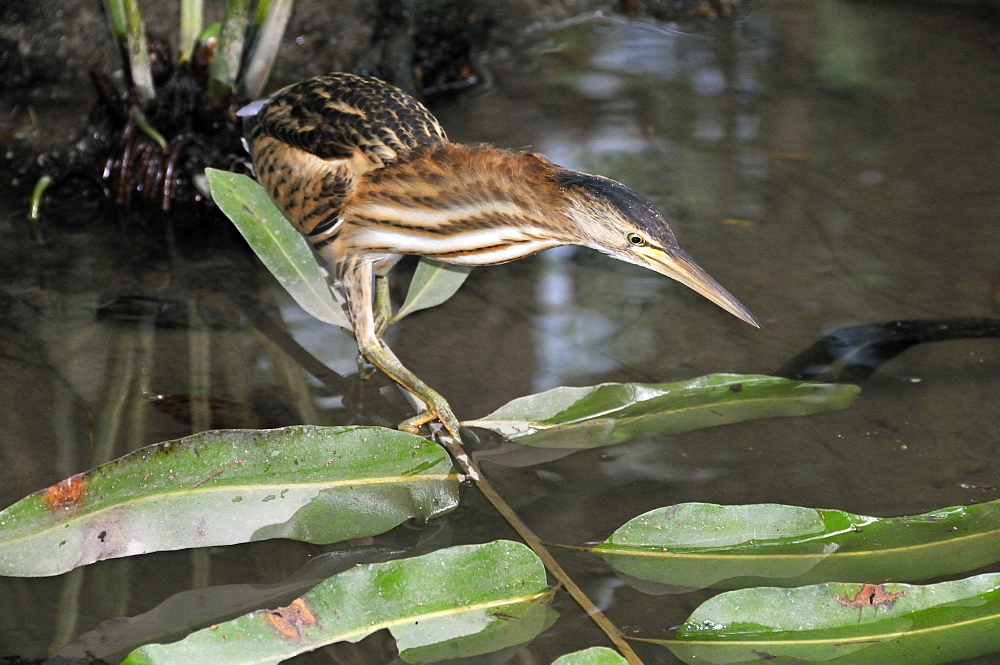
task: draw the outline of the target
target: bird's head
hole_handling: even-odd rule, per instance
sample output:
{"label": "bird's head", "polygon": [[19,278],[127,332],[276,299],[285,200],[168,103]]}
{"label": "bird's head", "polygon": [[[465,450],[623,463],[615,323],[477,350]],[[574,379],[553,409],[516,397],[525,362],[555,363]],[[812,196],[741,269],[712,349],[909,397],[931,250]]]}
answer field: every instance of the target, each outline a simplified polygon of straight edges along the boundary
{"label": "bird's head", "polygon": [[624,185],[608,178],[561,169],[553,175],[568,204],[568,214],[585,239],[580,243],[601,251],[617,259],[645,267],[675,280],[695,291],[747,323],[759,328],[759,323],[746,308],[681,249],[672,230],[662,215],[650,201]]}

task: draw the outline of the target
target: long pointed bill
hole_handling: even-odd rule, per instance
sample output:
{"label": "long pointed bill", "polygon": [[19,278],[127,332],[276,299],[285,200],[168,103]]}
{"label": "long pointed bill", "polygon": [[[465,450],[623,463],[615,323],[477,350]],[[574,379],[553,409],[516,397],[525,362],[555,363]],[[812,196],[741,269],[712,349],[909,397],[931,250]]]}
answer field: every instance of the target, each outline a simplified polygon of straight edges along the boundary
{"label": "long pointed bill", "polygon": [[648,251],[637,250],[648,260],[647,267],[675,280],[688,287],[740,319],[758,328],[760,324],[750,312],[734,297],[682,250],[678,249],[671,249],[667,251],[658,250]]}

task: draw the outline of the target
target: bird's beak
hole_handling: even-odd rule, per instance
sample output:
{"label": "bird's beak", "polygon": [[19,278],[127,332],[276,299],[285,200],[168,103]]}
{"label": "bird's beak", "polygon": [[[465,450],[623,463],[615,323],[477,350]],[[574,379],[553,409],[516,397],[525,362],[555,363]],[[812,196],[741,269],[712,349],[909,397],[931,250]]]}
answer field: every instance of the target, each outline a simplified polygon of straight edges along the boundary
{"label": "bird's beak", "polygon": [[651,269],[677,281],[698,293],[745,322],[760,329],[760,324],[750,312],[734,297],[682,250],[676,247],[666,250],[644,248],[632,251],[641,254],[648,262],[644,264]]}

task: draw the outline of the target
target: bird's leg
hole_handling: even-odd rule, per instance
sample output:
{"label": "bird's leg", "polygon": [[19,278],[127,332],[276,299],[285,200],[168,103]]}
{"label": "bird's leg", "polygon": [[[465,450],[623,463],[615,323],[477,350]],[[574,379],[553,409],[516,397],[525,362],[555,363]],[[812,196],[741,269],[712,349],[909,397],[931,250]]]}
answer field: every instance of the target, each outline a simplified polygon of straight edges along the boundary
{"label": "bird's leg", "polygon": [[374,326],[375,336],[379,339],[381,339],[392,318],[391,297],[389,287],[389,283],[387,275],[375,275],[375,294],[373,310],[374,312]]}
{"label": "bird's leg", "polygon": [[[390,322],[392,316],[391,297],[387,275],[383,274],[375,274],[375,296],[373,305],[374,319],[374,333],[377,339],[381,339]],[[364,380],[370,379],[374,371],[365,367],[366,360],[364,354],[359,354],[357,361],[359,376]]]}
{"label": "bird's leg", "polygon": [[457,441],[461,441],[458,421],[444,398],[405,367],[394,354],[377,336],[372,306],[372,267],[370,263],[349,258],[342,261],[338,266],[357,342],[362,355],[395,382],[422,400],[427,407],[425,411],[400,423],[399,428],[415,434],[420,426],[437,418]]}

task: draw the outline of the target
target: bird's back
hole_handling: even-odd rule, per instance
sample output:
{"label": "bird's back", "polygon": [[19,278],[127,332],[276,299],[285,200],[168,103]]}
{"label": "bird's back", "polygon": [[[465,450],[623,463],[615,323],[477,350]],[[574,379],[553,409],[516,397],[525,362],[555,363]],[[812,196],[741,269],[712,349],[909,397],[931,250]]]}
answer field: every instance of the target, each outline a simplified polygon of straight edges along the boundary
{"label": "bird's back", "polygon": [[423,105],[397,88],[377,79],[346,73],[338,73],[307,80],[284,89],[273,95],[247,123],[251,157],[258,179],[289,219],[318,246],[330,239],[336,230],[337,221],[347,200],[364,174],[402,159],[414,151],[447,144],[445,133],[437,121]]}

